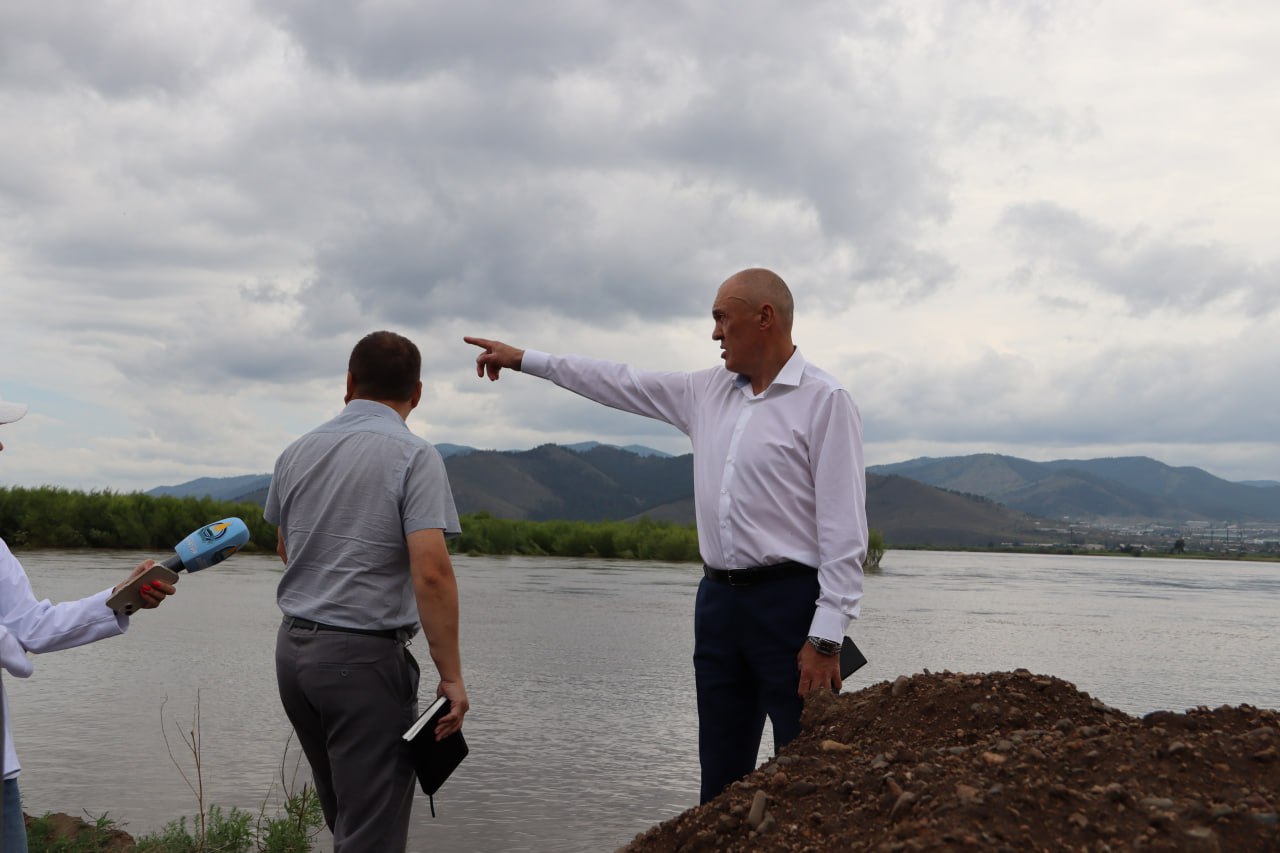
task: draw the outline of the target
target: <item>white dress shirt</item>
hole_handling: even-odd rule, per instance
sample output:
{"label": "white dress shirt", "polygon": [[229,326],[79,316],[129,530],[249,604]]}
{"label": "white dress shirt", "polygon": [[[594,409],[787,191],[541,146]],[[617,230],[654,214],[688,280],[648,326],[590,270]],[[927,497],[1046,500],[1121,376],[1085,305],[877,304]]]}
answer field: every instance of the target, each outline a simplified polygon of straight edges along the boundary
{"label": "white dress shirt", "polygon": [[[128,617],[116,615],[105,603],[112,593],[110,589],[81,600],[56,604],[36,599],[24,570],[5,542],[0,538],[0,625],[24,650],[39,653],[69,648],[124,633],[128,625]],[[6,694],[3,698],[5,731],[3,778],[16,777],[20,767],[11,732],[9,707]]]}
{"label": "white dress shirt", "polygon": [[820,590],[809,634],[839,642],[860,608],[867,535],[860,415],[849,393],[831,375],[806,362],[797,349],[768,388],[756,396],[747,380],[721,366],[691,373],[640,371],[625,364],[525,350],[521,370],[613,408],[665,421],[690,436],[693,447],[695,502],[700,551],[705,562],[713,568],[738,568],[770,565],[791,560],[817,567]]}

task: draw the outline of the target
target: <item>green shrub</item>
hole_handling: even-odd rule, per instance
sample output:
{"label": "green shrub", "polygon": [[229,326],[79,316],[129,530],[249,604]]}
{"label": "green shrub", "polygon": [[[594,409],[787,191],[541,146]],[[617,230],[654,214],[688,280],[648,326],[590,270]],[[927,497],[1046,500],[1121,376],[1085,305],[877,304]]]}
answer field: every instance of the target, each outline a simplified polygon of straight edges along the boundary
{"label": "green shrub", "polygon": [[72,837],[59,835],[52,813],[46,813],[40,817],[34,818],[28,826],[28,848],[31,853],[103,853],[116,849],[117,837],[120,833],[114,822],[104,814],[91,823],[79,821],[78,832]]}

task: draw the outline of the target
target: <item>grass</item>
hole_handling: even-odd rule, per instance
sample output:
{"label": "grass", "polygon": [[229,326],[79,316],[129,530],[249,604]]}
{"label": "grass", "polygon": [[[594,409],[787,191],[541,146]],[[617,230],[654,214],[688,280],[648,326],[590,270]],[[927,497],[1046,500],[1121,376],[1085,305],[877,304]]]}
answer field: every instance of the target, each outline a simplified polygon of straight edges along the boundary
{"label": "grass", "polygon": [[[285,745],[280,767],[279,792],[284,794],[283,803],[272,796],[278,792],[274,783],[256,815],[233,806],[228,812],[216,804],[205,805],[200,747],[200,698],[197,690],[192,723],[188,731],[178,731],[194,762],[193,780],[174,755],[167,734],[163,735],[169,756],[196,799],[198,811],[189,821],[185,815],[166,824],[162,830],[132,840],[105,814],[90,822],[47,813],[33,820],[28,829],[29,853],[225,853],[310,853],[323,822],[322,810],[313,786],[295,784],[302,756],[295,761],[292,778],[286,778],[290,742]],[[165,720],[163,702],[160,715],[163,734]]]}

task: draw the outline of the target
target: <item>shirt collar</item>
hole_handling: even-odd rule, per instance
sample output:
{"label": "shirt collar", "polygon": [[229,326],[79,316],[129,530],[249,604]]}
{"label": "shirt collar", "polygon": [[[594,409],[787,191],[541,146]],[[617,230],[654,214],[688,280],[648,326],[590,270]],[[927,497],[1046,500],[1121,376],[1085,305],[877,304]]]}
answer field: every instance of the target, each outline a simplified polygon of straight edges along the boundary
{"label": "shirt collar", "polygon": [[[771,388],[775,385],[796,387],[800,385],[807,363],[797,346],[791,356],[769,386]],[[742,374],[735,374],[734,379],[735,386],[750,394],[750,381],[748,377]],[[767,387],[763,393],[767,393],[769,389]]]}
{"label": "shirt collar", "polygon": [[352,399],[343,410],[343,414],[360,415],[365,415],[393,420],[408,430],[407,424],[396,411],[383,403],[366,399]]}

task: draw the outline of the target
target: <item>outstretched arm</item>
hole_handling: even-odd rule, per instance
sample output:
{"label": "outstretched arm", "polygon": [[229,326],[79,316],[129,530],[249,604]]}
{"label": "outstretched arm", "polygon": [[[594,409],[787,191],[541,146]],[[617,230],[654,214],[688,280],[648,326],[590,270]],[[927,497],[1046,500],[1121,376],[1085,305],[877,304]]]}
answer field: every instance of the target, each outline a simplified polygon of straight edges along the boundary
{"label": "outstretched arm", "polygon": [[487,374],[490,381],[498,380],[502,367],[520,371],[525,350],[516,348],[499,341],[464,335],[464,342],[483,348],[483,352],[476,357],[477,375],[482,378]]}
{"label": "outstretched arm", "polygon": [[693,374],[675,372],[639,371],[624,363],[566,355],[557,356],[536,350],[519,349],[499,341],[470,336],[463,340],[484,350],[476,357],[477,375],[496,381],[502,368],[510,368],[544,379],[593,401],[624,411],[664,421],[689,434],[692,423],[692,407],[695,390],[692,383]]}

